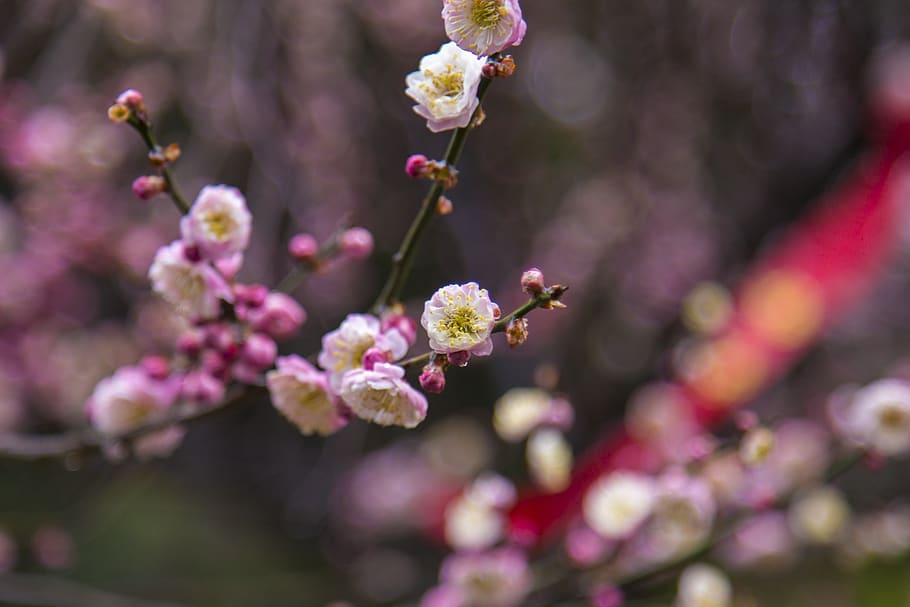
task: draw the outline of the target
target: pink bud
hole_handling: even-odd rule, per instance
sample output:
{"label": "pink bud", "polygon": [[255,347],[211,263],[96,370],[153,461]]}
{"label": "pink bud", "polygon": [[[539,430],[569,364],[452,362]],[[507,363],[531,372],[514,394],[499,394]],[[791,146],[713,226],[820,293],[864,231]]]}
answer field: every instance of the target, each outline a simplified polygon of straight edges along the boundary
{"label": "pink bud", "polygon": [[210,374],[200,370],[196,370],[188,373],[184,376],[181,388],[181,396],[185,399],[204,404],[213,404],[219,402],[224,398],[225,390],[224,383]]}
{"label": "pink bud", "polygon": [[201,350],[204,338],[202,331],[195,329],[190,329],[180,334],[176,341],[176,347],[178,351],[188,356],[197,356]]}
{"label": "pink bud", "polygon": [[192,263],[198,263],[202,258],[201,253],[198,247],[194,245],[184,244],[183,249],[183,254],[186,259]]}
{"label": "pink bud", "polygon": [[243,254],[239,252],[229,256],[217,259],[213,263],[216,268],[226,280],[233,280],[242,267],[243,259]]}
{"label": "pink bud", "polygon": [[246,340],[243,347],[241,355],[243,361],[260,369],[266,368],[272,365],[277,355],[277,345],[273,339],[260,333],[252,333]]}
{"label": "pink bud", "polygon": [[140,366],[150,378],[157,380],[163,380],[168,377],[170,369],[170,362],[165,358],[158,355],[147,355],[140,361]]}
{"label": "pink bud", "polygon": [[138,91],[134,89],[126,89],[117,97],[116,102],[124,105],[133,110],[135,110],[144,106],[144,99],[142,94]]}
{"label": "pink bud", "polygon": [[595,587],[590,597],[590,603],[592,607],[622,607],[625,602],[624,596],[621,590],[615,586],[609,585],[602,585],[604,586]]}
{"label": "pink bud", "polygon": [[417,332],[417,325],[415,321],[409,317],[404,315],[396,314],[382,319],[381,330],[383,333],[393,329],[398,331],[401,336],[405,339],[409,346],[416,342]]}
{"label": "pink bud", "polygon": [[460,367],[465,367],[468,363],[471,357],[471,353],[468,351],[458,351],[447,354],[448,362],[453,365]]}
{"label": "pink bud", "polygon": [[234,292],[237,303],[245,305],[251,308],[260,307],[264,302],[269,292],[266,286],[259,284],[236,284],[234,287]]}
{"label": "pink bud", "polygon": [[132,184],[132,190],[135,195],[142,200],[148,200],[166,191],[167,187],[165,180],[159,176],[151,175],[153,176],[141,176],[135,179]]}
{"label": "pink bud", "polygon": [[408,175],[413,178],[418,178],[423,177],[428,163],[428,159],[425,155],[419,154],[414,154],[407,158],[405,170]]}
{"label": "pink bud", "polygon": [[277,292],[268,293],[261,307],[249,311],[249,321],[255,331],[263,332],[275,338],[287,337],[295,333],[306,318],[306,314],[303,308],[292,298],[285,294]]}
{"label": "pink bud", "polygon": [[219,379],[224,379],[227,369],[227,364],[223,356],[218,352],[214,350],[206,350],[202,352],[200,359],[202,369],[207,373]]}
{"label": "pink bud", "polygon": [[317,241],[312,235],[304,233],[300,233],[291,238],[288,245],[288,250],[291,256],[296,259],[302,261],[308,261],[313,259],[318,255],[319,249],[319,245]]}
{"label": "pink bud", "polygon": [[236,335],[233,327],[225,323],[209,323],[204,328],[205,344],[219,352],[223,352],[236,342]]}
{"label": "pink bud", "polygon": [[260,382],[260,377],[261,367],[253,365],[243,360],[239,360],[231,366],[231,377],[238,382],[249,384],[254,384]]}
{"label": "pink bud", "polygon": [[438,365],[430,364],[423,368],[421,375],[419,377],[419,384],[423,390],[429,393],[440,393],[444,390],[446,381],[444,371]]}
{"label": "pink bud", "polygon": [[363,355],[361,361],[363,368],[367,370],[373,370],[375,363],[386,363],[391,362],[390,352],[386,350],[374,346],[367,349]]}
{"label": "pink bud", "polygon": [[540,294],[545,287],[543,274],[538,268],[532,267],[524,272],[521,277],[521,288],[527,293],[535,296]]}
{"label": "pink bud", "polygon": [[350,259],[362,259],[367,257],[372,253],[374,244],[373,237],[369,231],[360,227],[355,227],[347,230],[342,233],[340,237],[339,244],[343,255]]}

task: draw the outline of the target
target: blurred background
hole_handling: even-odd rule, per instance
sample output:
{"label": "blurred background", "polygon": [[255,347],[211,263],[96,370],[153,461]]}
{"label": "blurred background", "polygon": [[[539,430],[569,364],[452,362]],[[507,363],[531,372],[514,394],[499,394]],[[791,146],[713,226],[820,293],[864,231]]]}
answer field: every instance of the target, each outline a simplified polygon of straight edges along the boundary
{"label": "blurred background", "polygon": [[[774,3],[757,0],[523,0],[529,35],[514,53],[519,72],[493,86],[485,106],[488,120],[468,138],[451,216],[433,223],[404,296],[416,316],[427,296],[442,284],[475,280],[507,311],[525,300],[517,283],[522,269],[537,264],[550,282],[568,283],[567,311],[532,315],[530,342],[452,374],[446,393],[431,398],[429,422],[414,432],[353,424],[331,439],[304,438],[264,401],[249,402],[191,426],[184,443],[168,460],[111,464],[98,456],[43,463],[0,462],[0,569],[0,604],[140,605],[137,595],[152,605],[324,605],[336,599],[364,605],[412,600],[434,581],[442,548],[400,515],[426,492],[445,493],[490,466],[520,480],[525,475],[521,449],[494,441],[490,407],[508,388],[542,383],[568,396],[579,417],[570,438],[577,454],[620,419],[633,390],[668,374],[673,353],[693,326],[680,311],[687,295],[707,280],[731,289],[756,255],[854,164],[869,141],[865,107],[870,62],[883,48],[910,39],[910,9],[905,0],[804,0]],[[97,380],[146,353],[168,353],[179,328],[163,304],[150,296],[144,275],[157,247],[178,237],[177,215],[165,198],[140,203],[129,190],[133,177],[149,172],[136,134],[107,120],[106,108],[125,87],[143,91],[160,140],[183,147],[175,176],[190,199],[206,183],[228,183],[243,190],[255,216],[254,236],[241,279],[274,285],[289,268],[286,239],[301,230],[326,238],[343,223],[365,226],[375,234],[378,252],[369,260],[313,277],[296,293],[310,315],[299,339],[282,344],[282,352],[312,353],[346,314],[368,308],[426,188],[402,172],[409,153],[441,157],[448,137],[429,133],[404,94],[404,76],[445,41],[436,0],[0,0],[0,427],[7,431],[55,432],[84,423],[83,403]],[[908,371],[910,249],[905,242],[877,281],[876,289],[755,404],[758,411],[810,414],[839,386]],[[762,605],[905,605],[910,597],[907,564],[901,559],[842,574],[826,555],[810,555],[787,585],[786,574],[744,580]],[[880,507],[909,496],[898,464],[876,474],[847,481],[855,508]]]}

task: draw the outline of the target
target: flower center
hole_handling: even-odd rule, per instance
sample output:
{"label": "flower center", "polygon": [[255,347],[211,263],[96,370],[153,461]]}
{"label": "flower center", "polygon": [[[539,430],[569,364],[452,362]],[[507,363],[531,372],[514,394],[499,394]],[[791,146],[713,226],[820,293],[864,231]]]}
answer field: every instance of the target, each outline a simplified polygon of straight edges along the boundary
{"label": "flower center", "polygon": [[887,428],[892,429],[903,429],[907,424],[908,420],[904,411],[897,406],[889,405],[882,410],[879,418],[882,425]]}
{"label": "flower center", "polygon": [[450,344],[454,344],[468,338],[476,338],[478,334],[482,331],[484,324],[476,310],[470,306],[462,305],[446,311],[445,317],[437,322],[437,329],[448,337]]}
{"label": "flower center", "polygon": [[475,0],[471,9],[471,20],[481,29],[492,29],[498,24],[505,12],[500,0]]}
{"label": "flower center", "polygon": [[454,97],[458,95],[463,91],[464,85],[464,72],[456,69],[452,66],[448,64],[444,72],[428,74],[437,93],[439,96]]}
{"label": "flower center", "polygon": [[236,225],[229,214],[219,211],[209,211],[204,214],[202,218],[206,228],[216,239],[221,240],[225,238],[229,233],[235,229]]}

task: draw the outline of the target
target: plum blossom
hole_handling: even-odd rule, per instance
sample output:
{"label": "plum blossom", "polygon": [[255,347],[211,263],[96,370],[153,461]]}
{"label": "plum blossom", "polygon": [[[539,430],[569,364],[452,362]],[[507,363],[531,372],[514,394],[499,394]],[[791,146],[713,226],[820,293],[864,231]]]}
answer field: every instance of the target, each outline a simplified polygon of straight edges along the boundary
{"label": "plum blossom", "polygon": [[159,249],[148,273],[154,291],[175,307],[180,314],[194,320],[215,318],[221,313],[221,299],[229,301],[233,298],[230,289],[218,272],[208,264],[190,261],[186,256],[184,244],[179,240]]}
{"label": "plum blossom", "polygon": [[657,495],[656,483],[649,477],[638,473],[621,471],[612,473],[601,478],[592,485],[585,496],[583,504],[584,519],[590,527],[608,539],[624,539],[631,535],[647,518],[653,510]]}
{"label": "plum blossom", "polygon": [[520,44],[526,32],[527,24],[522,18],[522,12],[518,0],[443,0],[442,15],[447,36],[463,49],[480,56],[489,55]]}
{"label": "plum blossom", "polygon": [[278,358],[276,362],[276,369],[266,373],[266,383],[274,406],[305,435],[315,434],[328,435],[337,431],[348,423],[350,416],[334,394],[330,391],[326,374],[318,370],[297,354]]}
{"label": "plum blossom", "polygon": [[655,501],[652,519],[648,526],[648,535],[653,544],[664,555],[681,553],[690,550],[708,536],[714,521],[716,506],[710,485],[700,477],[688,475],[682,468],[672,468],[660,477],[657,486],[657,496]]}
{"label": "plum blossom", "polygon": [[427,55],[422,58],[418,70],[407,75],[406,80],[406,94],[418,103],[412,107],[417,114],[427,119],[427,126],[433,133],[467,126],[478,104],[477,92],[485,60],[459,48],[455,43],[451,42],[443,45],[437,53]]}
{"label": "plum blossom", "polygon": [[135,366],[119,368],[113,375],[102,380],[97,384],[87,403],[87,412],[93,426],[103,434],[115,435],[128,432],[158,417],[174,403],[179,390],[179,383],[169,379],[161,380],[152,379],[143,369]]}
{"label": "plum blossom", "polygon": [[480,288],[474,281],[462,285],[452,284],[441,288],[426,302],[420,323],[428,333],[430,349],[441,354],[465,352],[480,356],[490,355],[493,347],[491,335],[495,322],[500,315],[499,307],[491,301],[488,292]]}
{"label": "plum blossom", "polygon": [[361,368],[364,355],[372,348],[378,348],[387,353],[389,363],[402,358],[407,352],[409,345],[406,339],[398,329],[390,327],[383,332],[380,320],[373,316],[365,314],[349,314],[337,330],[325,334],[322,339],[322,349],[318,357],[318,364],[328,372],[331,385],[335,390],[339,390],[345,373],[351,370]]}
{"label": "plum blossom", "polygon": [[574,412],[570,403],[563,398],[555,398],[543,390],[536,388],[514,388],[507,391],[494,405],[493,427],[502,440],[510,442],[519,442],[540,426],[548,426],[566,430],[570,427],[574,419]]}
{"label": "plum blossom", "polygon": [[845,432],[852,438],[864,445],[884,455],[897,455],[910,450],[910,383],[895,379],[882,379],[866,386],[855,393],[847,411],[843,423]]}
{"label": "plum blossom", "polygon": [[188,214],[181,219],[180,226],[183,238],[186,244],[197,246],[204,260],[213,260],[231,256],[246,249],[249,241],[252,219],[243,196],[237,189],[222,185],[210,185],[202,188]]}
{"label": "plum blossom", "polygon": [[345,373],[340,390],[341,397],[357,417],[384,426],[395,425],[411,428],[415,427],[425,418],[428,406],[426,398],[404,381],[404,368],[388,363],[376,363],[372,370],[358,369]]}
{"label": "plum blossom", "polygon": [[700,563],[688,566],[679,577],[677,598],[675,603],[675,607],[727,607],[732,604],[732,588],[729,580],[723,572],[714,566]]}
{"label": "plum blossom", "polygon": [[532,580],[526,556],[520,550],[513,548],[501,548],[483,553],[469,553],[452,555],[443,562],[440,571],[440,579],[442,587],[454,590],[459,596],[464,607],[511,607],[520,604],[531,589]]}
{"label": "plum blossom", "polygon": [[447,543],[457,550],[476,550],[490,547],[502,538],[505,530],[505,510],[513,504],[516,496],[516,489],[506,478],[493,474],[486,474],[479,477],[465,490],[463,494],[451,502],[446,509],[444,533]]}

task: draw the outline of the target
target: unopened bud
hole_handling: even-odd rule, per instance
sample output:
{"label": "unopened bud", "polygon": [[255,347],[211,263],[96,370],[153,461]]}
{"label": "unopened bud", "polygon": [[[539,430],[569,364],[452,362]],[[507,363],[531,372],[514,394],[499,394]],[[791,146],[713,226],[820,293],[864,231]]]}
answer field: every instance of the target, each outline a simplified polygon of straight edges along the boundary
{"label": "unopened bud", "polygon": [[158,355],[147,355],[140,361],[140,366],[150,378],[157,380],[162,380],[168,377],[170,370],[170,364],[168,360],[162,356]]}
{"label": "unopened bud", "polygon": [[417,325],[415,321],[409,317],[403,314],[393,314],[382,319],[381,328],[383,333],[394,328],[405,339],[408,345],[412,345],[416,342],[417,330]]}
{"label": "unopened bud", "polygon": [[390,353],[386,350],[374,346],[367,349],[363,355],[361,361],[362,367],[367,370],[373,370],[376,363],[386,363],[390,362]]}
{"label": "unopened bud", "polygon": [[535,296],[540,294],[543,290],[545,286],[544,280],[544,276],[541,270],[533,266],[522,274],[520,283],[523,290],[530,295]]}
{"label": "unopened bud", "polygon": [[369,256],[373,250],[374,243],[372,234],[366,229],[359,227],[355,227],[344,231],[341,235],[339,241],[340,248],[344,256],[350,259],[363,259]]}
{"label": "unopened bud", "polygon": [[424,367],[419,378],[419,383],[422,389],[429,393],[440,393],[444,390],[446,381],[444,370],[438,365],[431,363]]}
{"label": "unopened bud", "polygon": [[482,76],[488,79],[507,77],[513,75],[517,68],[514,59],[510,56],[506,56],[496,60],[491,60],[484,64],[482,68]]}
{"label": "unopened bud", "polygon": [[471,353],[467,351],[458,351],[447,354],[447,359],[449,363],[458,367],[465,367],[468,363],[471,357]]}
{"label": "unopened bud", "polygon": [[133,181],[132,190],[135,195],[142,200],[148,200],[166,191],[167,187],[166,181],[160,176],[150,175],[152,176],[140,176]]}
{"label": "unopened bud", "polygon": [[241,353],[242,360],[255,368],[262,369],[266,368],[273,364],[277,355],[277,346],[274,340],[269,336],[259,333],[254,333],[249,335],[244,343]]}
{"label": "unopened bud", "polygon": [[311,234],[301,233],[292,237],[289,242],[288,247],[289,254],[295,259],[302,261],[311,261],[318,255],[319,249],[319,245],[316,239]]}
{"label": "unopened bud", "polygon": [[125,106],[132,110],[144,109],[144,99],[141,93],[134,89],[126,89],[117,97],[116,102]]}
{"label": "unopened bud", "polygon": [[452,213],[453,209],[453,204],[450,199],[445,196],[440,196],[439,201],[438,199],[436,210],[437,214],[442,215],[448,215]]}
{"label": "unopened bud", "polygon": [[507,342],[510,347],[515,347],[524,344],[528,337],[528,320],[523,317],[519,318],[514,318],[508,322],[505,332]]}
{"label": "unopened bud", "polygon": [[410,156],[409,156],[406,162],[405,170],[408,175],[413,178],[420,178],[425,176],[428,165],[428,158],[422,154],[415,154]]}

